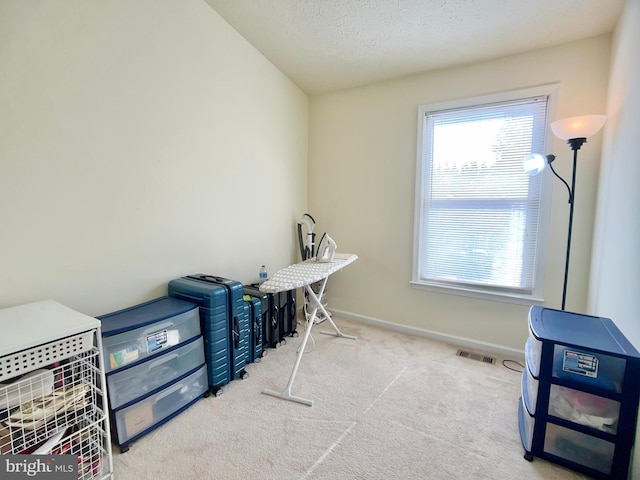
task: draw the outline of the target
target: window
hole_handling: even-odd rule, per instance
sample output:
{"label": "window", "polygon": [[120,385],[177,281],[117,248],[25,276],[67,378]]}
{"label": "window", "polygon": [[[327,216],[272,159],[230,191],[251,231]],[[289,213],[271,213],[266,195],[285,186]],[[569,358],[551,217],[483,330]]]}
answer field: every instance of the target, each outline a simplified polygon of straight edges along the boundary
{"label": "window", "polygon": [[548,213],[545,175],[530,176],[523,170],[522,159],[531,152],[544,152],[548,110],[552,89],[548,87],[449,104],[427,105],[419,108],[419,127],[413,284],[417,286],[482,297],[498,295],[510,299],[539,299],[542,292],[542,270]]}

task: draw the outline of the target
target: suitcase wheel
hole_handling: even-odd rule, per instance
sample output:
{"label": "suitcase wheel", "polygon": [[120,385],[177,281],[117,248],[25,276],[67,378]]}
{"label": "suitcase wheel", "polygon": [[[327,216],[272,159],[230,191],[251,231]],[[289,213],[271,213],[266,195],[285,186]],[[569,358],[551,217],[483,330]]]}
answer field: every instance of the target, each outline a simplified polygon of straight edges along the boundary
{"label": "suitcase wheel", "polygon": [[240,378],[243,380],[249,377],[248,372],[244,371],[240,374]]}
{"label": "suitcase wheel", "polygon": [[121,444],[120,449],[121,454],[122,454],[126,453],[129,449],[129,445],[122,445]]}
{"label": "suitcase wheel", "polygon": [[221,387],[216,387],[211,389],[211,393],[213,393],[214,397],[217,397],[221,396],[223,392]]}
{"label": "suitcase wheel", "polygon": [[295,332],[292,332],[291,336],[294,338],[297,338],[299,335],[297,331],[293,331]]}

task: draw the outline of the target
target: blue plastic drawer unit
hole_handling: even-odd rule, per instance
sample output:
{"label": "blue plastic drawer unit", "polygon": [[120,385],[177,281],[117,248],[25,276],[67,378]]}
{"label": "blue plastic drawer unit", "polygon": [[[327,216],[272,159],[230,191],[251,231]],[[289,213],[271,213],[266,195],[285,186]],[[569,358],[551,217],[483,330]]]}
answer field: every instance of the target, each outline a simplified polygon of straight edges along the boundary
{"label": "blue plastic drawer unit", "polygon": [[166,296],[122,310],[98,317],[102,323],[103,346],[107,369],[106,376],[111,424],[114,439],[124,454],[129,448],[129,444],[177,415],[208,393],[206,375],[204,342],[201,332],[199,306],[194,303]]}
{"label": "blue plastic drawer unit", "polygon": [[[545,308],[531,308],[530,313],[530,330],[536,340],[543,339],[554,342],[552,375],[557,378],[561,378],[620,393],[622,389],[626,362],[624,355],[635,350],[610,319],[590,316]],[[539,364],[539,360],[534,357],[533,361]]]}
{"label": "blue plastic drawer unit", "polygon": [[529,335],[525,347],[525,370],[522,376],[522,394],[519,406],[519,429],[527,460],[540,457],[579,471],[598,479],[627,479],[637,423],[640,394],[640,355],[610,319],[534,306],[529,311]]}
{"label": "blue plastic drawer unit", "polygon": [[145,360],[185,341],[201,335],[199,312],[196,304],[167,297],[163,297],[139,305],[98,317],[102,324],[103,347],[107,373],[114,370]]}

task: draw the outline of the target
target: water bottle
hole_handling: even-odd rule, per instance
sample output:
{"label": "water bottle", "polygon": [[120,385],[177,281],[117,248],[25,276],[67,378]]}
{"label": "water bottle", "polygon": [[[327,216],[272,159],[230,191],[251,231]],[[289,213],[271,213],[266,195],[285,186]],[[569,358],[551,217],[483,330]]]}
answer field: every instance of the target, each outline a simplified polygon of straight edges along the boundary
{"label": "water bottle", "polygon": [[268,276],[266,266],[264,265],[262,265],[259,272],[259,284],[261,284],[267,281]]}

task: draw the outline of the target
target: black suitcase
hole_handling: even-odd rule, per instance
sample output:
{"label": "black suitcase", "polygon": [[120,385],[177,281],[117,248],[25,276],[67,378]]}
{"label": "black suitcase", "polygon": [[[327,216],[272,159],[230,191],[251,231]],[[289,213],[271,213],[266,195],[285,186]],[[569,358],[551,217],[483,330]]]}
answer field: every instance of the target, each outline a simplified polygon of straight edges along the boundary
{"label": "black suitcase", "polygon": [[276,305],[276,299],[273,293],[264,293],[259,290],[259,284],[244,285],[244,292],[249,295],[260,299],[262,308],[263,342],[263,351],[267,348],[278,348],[282,345],[282,341],[279,316],[278,315],[279,309]]}
{"label": "black suitcase", "polygon": [[249,358],[248,362],[259,362],[266,350],[263,349],[263,336],[262,313],[262,302],[258,297],[254,297],[250,295],[244,295],[245,307],[248,311],[250,326],[250,341]]}
{"label": "black suitcase", "polygon": [[296,290],[290,290],[281,292],[273,295],[278,296],[278,316],[280,323],[281,338],[283,338],[287,336],[298,337],[297,329],[296,308]]}
{"label": "black suitcase", "polygon": [[221,388],[231,381],[231,347],[229,322],[228,291],[221,285],[203,282],[198,280],[183,277],[169,282],[168,293],[170,297],[192,302],[199,305],[201,329],[204,341],[205,357],[207,365],[208,381],[210,391],[216,396],[222,393]]}
{"label": "black suitcase", "polygon": [[194,280],[223,286],[228,292],[228,300],[230,328],[231,334],[230,342],[231,346],[231,361],[230,368],[232,380],[239,378],[243,379],[247,377],[247,373],[245,369],[249,359],[250,325],[248,313],[245,309],[243,294],[243,286],[240,282],[222,277],[205,274],[194,274],[187,277]]}

